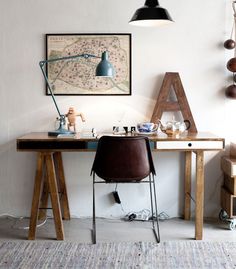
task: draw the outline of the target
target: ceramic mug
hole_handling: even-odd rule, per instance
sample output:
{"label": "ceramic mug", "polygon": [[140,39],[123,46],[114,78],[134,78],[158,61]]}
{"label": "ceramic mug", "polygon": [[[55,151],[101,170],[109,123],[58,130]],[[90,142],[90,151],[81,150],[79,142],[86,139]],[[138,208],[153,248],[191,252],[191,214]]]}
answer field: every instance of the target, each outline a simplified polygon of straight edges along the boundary
{"label": "ceramic mug", "polygon": [[143,122],[145,123],[141,123],[137,124],[137,128],[140,133],[143,132],[150,133],[148,132],[153,132],[157,131],[158,127],[158,124],[156,124],[149,122]]}

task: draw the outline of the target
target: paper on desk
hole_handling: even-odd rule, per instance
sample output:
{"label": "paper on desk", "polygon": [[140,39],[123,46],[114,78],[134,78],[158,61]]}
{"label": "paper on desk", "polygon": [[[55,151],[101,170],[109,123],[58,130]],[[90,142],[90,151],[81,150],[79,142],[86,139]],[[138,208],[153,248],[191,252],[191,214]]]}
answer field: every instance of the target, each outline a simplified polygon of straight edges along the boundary
{"label": "paper on desk", "polygon": [[75,138],[76,136],[76,134],[61,134],[57,135],[57,138]]}
{"label": "paper on desk", "polygon": [[126,134],[122,133],[101,133],[97,135],[97,138],[99,138],[103,136],[126,136]]}
{"label": "paper on desk", "polygon": [[96,138],[97,136],[97,134],[90,132],[81,132],[80,135],[80,137],[87,138]]}

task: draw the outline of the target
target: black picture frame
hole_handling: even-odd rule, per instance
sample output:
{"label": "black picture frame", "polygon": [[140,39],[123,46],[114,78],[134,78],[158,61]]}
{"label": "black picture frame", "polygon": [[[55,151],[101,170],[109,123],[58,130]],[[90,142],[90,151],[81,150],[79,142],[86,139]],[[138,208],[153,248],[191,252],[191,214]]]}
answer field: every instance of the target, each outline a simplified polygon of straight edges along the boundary
{"label": "black picture frame", "polygon": [[[115,70],[115,74],[114,78],[107,78],[95,77],[95,67],[100,60],[95,58],[89,59],[89,65],[86,59],[78,58],[78,61],[59,61],[46,64],[46,73],[53,91],[54,95],[117,95],[124,96],[131,95],[132,91],[132,77],[131,73],[132,57],[132,38],[131,33],[100,33],[58,34],[45,34],[46,44],[46,60],[50,59],[63,57],[71,55],[88,54],[96,55],[100,57],[102,52],[106,50],[109,52],[109,60],[113,65]],[[50,95],[50,93],[46,86],[46,95]]]}

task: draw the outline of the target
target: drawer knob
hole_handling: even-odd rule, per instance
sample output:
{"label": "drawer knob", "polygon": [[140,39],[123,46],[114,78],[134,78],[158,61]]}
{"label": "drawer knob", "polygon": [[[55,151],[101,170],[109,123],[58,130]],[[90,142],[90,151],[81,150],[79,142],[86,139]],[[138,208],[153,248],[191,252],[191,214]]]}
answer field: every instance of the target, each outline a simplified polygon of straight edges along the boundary
{"label": "drawer knob", "polygon": [[188,143],[188,146],[191,147],[192,145],[192,143]]}

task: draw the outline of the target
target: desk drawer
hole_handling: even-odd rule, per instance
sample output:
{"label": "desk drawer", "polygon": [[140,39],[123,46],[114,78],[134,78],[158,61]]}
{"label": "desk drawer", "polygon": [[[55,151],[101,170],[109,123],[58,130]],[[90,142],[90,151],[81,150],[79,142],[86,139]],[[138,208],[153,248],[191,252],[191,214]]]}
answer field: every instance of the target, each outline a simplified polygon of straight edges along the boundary
{"label": "desk drawer", "polygon": [[201,149],[216,150],[220,150],[224,148],[224,146],[223,141],[157,141],[156,143],[155,141],[154,149],[165,150],[189,150]]}

